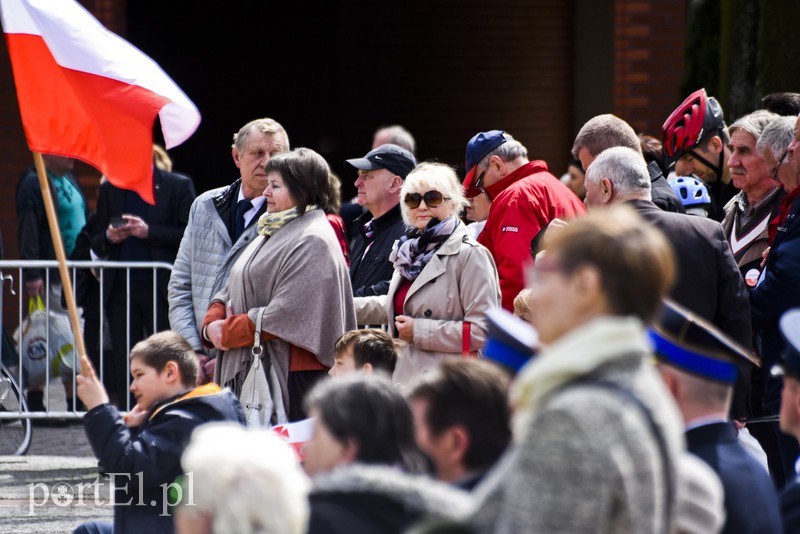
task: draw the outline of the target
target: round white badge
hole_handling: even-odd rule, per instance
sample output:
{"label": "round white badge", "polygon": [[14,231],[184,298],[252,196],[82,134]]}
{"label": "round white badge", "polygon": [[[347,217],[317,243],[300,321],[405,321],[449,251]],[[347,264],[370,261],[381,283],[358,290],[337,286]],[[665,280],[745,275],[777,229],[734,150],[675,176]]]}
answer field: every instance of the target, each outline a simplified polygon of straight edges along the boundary
{"label": "round white badge", "polygon": [[748,271],[745,275],[745,281],[748,287],[755,287],[758,281],[760,274],[759,270],[753,268]]}

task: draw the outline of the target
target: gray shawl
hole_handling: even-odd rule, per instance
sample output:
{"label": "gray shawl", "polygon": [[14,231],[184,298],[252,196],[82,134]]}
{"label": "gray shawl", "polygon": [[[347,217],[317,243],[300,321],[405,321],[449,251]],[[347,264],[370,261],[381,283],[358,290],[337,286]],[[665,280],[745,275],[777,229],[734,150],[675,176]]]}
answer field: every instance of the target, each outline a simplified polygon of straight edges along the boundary
{"label": "gray shawl", "polygon": [[[244,250],[232,268],[227,287],[214,297],[231,305],[233,314],[247,313],[254,324],[259,307],[265,307],[262,329],[278,338],[264,343],[265,351],[271,358],[280,383],[284,406],[289,410],[288,377],[290,345],[294,345],[313,353],[322,364],[330,367],[333,363],[333,347],[336,339],[346,331],[356,329],[356,324],[349,275],[340,246],[324,213],[317,208],[287,223],[270,238],[258,237]],[[252,357],[249,346],[223,353],[217,380],[220,385],[231,387],[237,397]]]}

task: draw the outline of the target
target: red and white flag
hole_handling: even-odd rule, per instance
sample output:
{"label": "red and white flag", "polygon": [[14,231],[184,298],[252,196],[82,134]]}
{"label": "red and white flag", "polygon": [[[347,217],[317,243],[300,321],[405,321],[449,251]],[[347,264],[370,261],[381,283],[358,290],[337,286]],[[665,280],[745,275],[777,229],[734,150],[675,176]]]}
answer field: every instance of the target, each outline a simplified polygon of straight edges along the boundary
{"label": "red and white flag", "polygon": [[271,430],[286,440],[291,446],[295,453],[297,459],[302,463],[305,459],[305,447],[308,441],[313,437],[314,425],[313,417],[307,419],[275,426]]}
{"label": "red and white flag", "polygon": [[193,134],[201,121],[198,109],[166,73],[150,58],[126,41],[109,31],[83,7],[73,0],[0,0],[0,14],[12,63],[23,124],[29,147],[32,151],[74,157],[95,166],[116,186],[135,191],[146,201],[153,203],[153,183],[152,130],[158,114],[166,146],[170,148],[183,142]]}

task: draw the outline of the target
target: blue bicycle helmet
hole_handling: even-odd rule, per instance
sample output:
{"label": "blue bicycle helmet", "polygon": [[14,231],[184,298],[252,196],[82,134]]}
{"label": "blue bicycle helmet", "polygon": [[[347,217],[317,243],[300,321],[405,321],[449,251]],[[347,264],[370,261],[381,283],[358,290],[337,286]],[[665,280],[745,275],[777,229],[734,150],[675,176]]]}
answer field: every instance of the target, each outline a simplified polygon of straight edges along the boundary
{"label": "blue bicycle helmet", "polygon": [[711,198],[705,185],[701,180],[694,176],[671,176],[668,181],[673,190],[683,203],[684,207],[699,206],[703,206],[711,204]]}

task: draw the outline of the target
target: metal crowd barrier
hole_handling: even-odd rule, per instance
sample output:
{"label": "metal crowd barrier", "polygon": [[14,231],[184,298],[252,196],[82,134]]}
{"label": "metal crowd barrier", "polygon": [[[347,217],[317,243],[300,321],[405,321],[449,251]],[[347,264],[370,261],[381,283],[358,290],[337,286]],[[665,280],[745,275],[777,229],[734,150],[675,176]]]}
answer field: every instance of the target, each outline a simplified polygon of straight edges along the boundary
{"label": "metal crowd barrier", "polygon": [[[11,340],[18,325],[22,325],[28,313],[28,296],[25,291],[22,273],[24,269],[45,269],[43,278],[45,286],[42,297],[47,312],[54,308],[61,311],[60,303],[53,307],[50,288],[52,275],[58,270],[58,261],[40,261],[4,260],[0,263],[0,318],[4,319],[3,308],[9,305],[5,282],[10,281],[11,305],[16,305],[17,325],[2,325]],[[125,270],[126,295],[130,295],[132,271],[143,270],[152,271],[154,281],[159,270],[171,271],[173,265],[163,262],[72,261],[68,261],[67,265],[72,283],[73,295],[77,289],[78,269],[92,269],[98,278],[100,315],[99,336],[100,365],[96,372],[102,379],[105,375],[103,351],[107,336],[103,327],[106,321],[104,277],[108,269]],[[0,381],[0,400],[3,404],[0,408],[0,427],[5,420],[32,419],[78,419],[85,413],[72,406],[59,410],[51,399],[51,364],[45,366],[44,400],[45,411],[29,411],[22,400],[15,407],[13,402],[6,403],[4,397],[14,392],[8,392],[8,384]],[[18,344],[16,361],[10,366],[8,356],[2,354],[2,345],[0,345],[4,373],[19,385],[23,385],[23,355]],[[130,298],[126,305],[126,349],[125,360],[126,369],[130,368]],[[80,373],[79,355],[73,347],[74,360],[71,371],[72,392],[77,402],[75,376]],[[157,284],[153,282],[153,332],[157,331],[158,310],[157,305]],[[123,411],[131,410],[130,395],[119,396]],[[47,313],[47,325],[46,346],[50,348],[50,314]],[[62,387],[60,377],[55,375],[56,387]],[[128,372],[126,383],[129,389],[131,377]],[[83,332],[84,323],[79,310]],[[115,359],[120,357],[114,354]]]}

